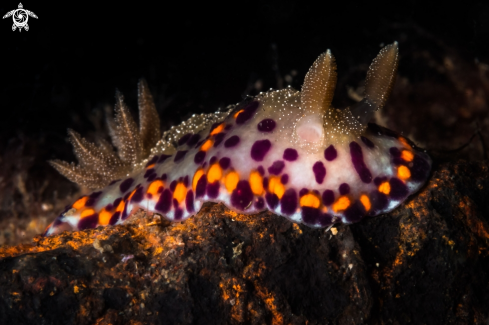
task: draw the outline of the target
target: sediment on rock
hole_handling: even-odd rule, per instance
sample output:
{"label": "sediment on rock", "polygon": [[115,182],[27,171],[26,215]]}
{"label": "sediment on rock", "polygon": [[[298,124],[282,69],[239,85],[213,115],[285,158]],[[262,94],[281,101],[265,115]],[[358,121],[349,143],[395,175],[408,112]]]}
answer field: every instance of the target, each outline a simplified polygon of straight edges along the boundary
{"label": "sediment on rock", "polygon": [[489,299],[489,203],[489,177],[487,164],[461,161],[436,167],[427,185],[392,213],[371,218],[350,226],[340,225],[329,231],[294,224],[269,212],[251,216],[236,214],[222,205],[206,204],[197,215],[182,223],[166,224],[156,215],[147,215],[142,211],[133,216],[130,224],[36,238],[33,244],[0,248],[0,323],[31,324],[343,324],[419,323],[434,324],[468,323],[485,324],[489,316],[486,306]]}

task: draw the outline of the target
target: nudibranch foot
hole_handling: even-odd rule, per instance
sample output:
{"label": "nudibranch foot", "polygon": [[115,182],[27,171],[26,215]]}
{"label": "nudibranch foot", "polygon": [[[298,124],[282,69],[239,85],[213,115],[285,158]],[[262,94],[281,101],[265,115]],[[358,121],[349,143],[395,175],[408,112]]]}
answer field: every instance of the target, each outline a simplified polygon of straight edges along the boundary
{"label": "nudibranch foot", "polygon": [[124,223],[133,211],[141,209],[160,214],[170,221],[182,221],[197,213],[205,201],[220,202],[239,213],[254,214],[267,209],[292,221],[315,227],[329,227],[333,224],[357,222],[366,216],[373,216],[391,211],[423,186],[430,174],[431,158],[403,136],[382,127],[368,123],[374,111],[383,107],[392,88],[398,63],[398,46],[394,43],[383,48],[372,64],[367,75],[365,98],[359,104],[343,109],[332,108],[331,103],[336,81],[336,63],[329,50],[318,58],[307,73],[301,93],[291,88],[263,93],[215,114],[194,115],[187,121],[161,134],[159,126],[159,119],[146,83],[142,80],[139,85],[139,101],[140,123],[138,127],[124,103],[122,95],[116,93],[115,118],[107,123],[116,151],[107,143],[93,144],[83,139],[75,131],[68,131],[80,164],[76,165],[58,161],[51,162],[62,174],[81,185],[96,189],[93,193],[82,197],[66,208],[46,230],[45,235],[53,235],[65,230],[77,230]]}

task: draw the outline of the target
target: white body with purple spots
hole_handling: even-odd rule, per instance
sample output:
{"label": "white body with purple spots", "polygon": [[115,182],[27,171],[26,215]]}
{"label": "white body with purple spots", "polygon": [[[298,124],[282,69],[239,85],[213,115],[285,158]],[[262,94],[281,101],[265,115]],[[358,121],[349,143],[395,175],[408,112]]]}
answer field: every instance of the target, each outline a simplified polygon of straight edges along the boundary
{"label": "white body with purple spots", "polygon": [[[67,229],[76,230],[123,223],[130,214],[139,208],[160,214],[171,221],[182,221],[197,213],[205,201],[220,202],[237,212],[253,214],[268,209],[293,221],[316,227],[326,227],[338,222],[347,223],[357,222],[366,215],[376,215],[392,210],[423,185],[429,174],[432,160],[423,152],[418,150],[407,140],[391,131],[372,124],[362,126],[352,114],[380,106],[373,94],[355,107],[341,111],[330,108],[326,112],[313,106],[329,105],[327,96],[332,96],[330,81],[335,79],[332,57],[329,52],[318,59],[308,75],[302,93],[290,89],[268,92],[237,105],[227,116],[197,132],[183,133],[173,154],[157,154],[150,158],[145,167],[125,178],[112,183],[103,189],[79,200],[60,215],[56,221],[47,229],[46,234],[51,235]],[[385,97],[389,90],[381,84],[378,91]],[[397,52],[394,62],[383,63],[397,66]],[[317,92],[318,84],[327,90]]]}

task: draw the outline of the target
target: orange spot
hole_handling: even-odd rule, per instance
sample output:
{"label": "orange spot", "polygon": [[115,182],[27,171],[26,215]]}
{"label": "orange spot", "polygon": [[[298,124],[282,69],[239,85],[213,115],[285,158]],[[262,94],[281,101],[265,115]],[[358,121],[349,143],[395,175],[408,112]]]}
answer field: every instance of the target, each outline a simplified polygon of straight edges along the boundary
{"label": "orange spot", "polygon": [[233,117],[236,119],[240,113],[241,113],[245,110],[243,109],[241,109],[241,110],[235,113]]}
{"label": "orange spot", "polygon": [[180,203],[184,200],[187,192],[187,190],[184,184],[179,182],[176,186],[173,194],[173,198],[174,198]]}
{"label": "orange spot", "polygon": [[196,187],[198,182],[204,173],[203,169],[199,168],[195,173],[192,182],[192,187],[195,193],[196,190]]}
{"label": "orange spot", "polygon": [[250,173],[249,180],[250,186],[253,193],[253,194],[258,195],[262,195],[263,193],[263,179],[261,175],[258,171],[253,171]]}
{"label": "orange spot", "polygon": [[226,124],[222,123],[219,125],[211,131],[210,135],[212,136],[217,134],[221,132],[224,129],[225,125]]}
{"label": "orange spot", "polygon": [[207,173],[207,179],[209,183],[213,183],[220,180],[222,176],[222,170],[219,164],[218,163],[214,163],[209,169]]}
{"label": "orange spot", "polygon": [[147,193],[152,195],[153,196],[157,195],[160,189],[160,188],[164,187],[164,182],[161,180],[154,180],[149,186],[147,190]]}
{"label": "orange spot", "polygon": [[99,214],[99,222],[97,222],[101,225],[108,225],[110,220],[112,216],[112,213],[108,211],[104,208]]}
{"label": "orange spot", "polygon": [[389,194],[391,189],[390,190],[390,186],[389,182],[385,182],[381,184],[380,184],[378,188],[378,191],[382,193],[387,195]]}
{"label": "orange spot", "polygon": [[300,198],[300,206],[303,207],[308,207],[319,208],[319,207],[321,203],[320,199],[315,195],[311,193],[308,193]]}
{"label": "orange spot", "polygon": [[80,218],[84,218],[92,215],[96,213],[95,212],[93,209],[87,209],[85,210],[81,213]]}
{"label": "orange spot", "polygon": [[403,180],[405,180],[411,177],[411,174],[409,169],[405,166],[402,165],[398,167],[398,177]]}
{"label": "orange spot", "polygon": [[401,156],[402,159],[408,162],[411,162],[413,160],[414,156],[412,152],[407,150],[403,150]]}
{"label": "orange spot", "polygon": [[137,190],[137,188],[133,190],[129,196],[127,200],[129,202]]}
{"label": "orange spot", "polygon": [[280,177],[276,176],[272,176],[271,178],[270,176],[268,188],[270,192],[276,194],[279,199],[282,197],[285,191],[285,187],[284,186],[281,182]]}
{"label": "orange spot", "polygon": [[361,202],[364,206],[367,212],[368,211],[369,211],[371,207],[371,203],[368,196],[364,194],[365,195],[361,195],[360,200]]}
{"label": "orange spot", "polygon": [[122,214],[122,210],[123,212],[125,205],[125,203],[122,199],[121,201],[117,207],[115,211],[116,212],[121,212]]}
{"label": "orange spot", "polygon": [[402,137],[399,137],[398,140],[403,144],[408,147],[410,147],[410,146],[406,139]]}
{"label": "orange spot", "polygon": [[341,196],[333,205],[333,210],[336,212],[342,210],[344,210],[349,207],[350,203],[350,201],[348,197],[344,196]]}
{"label": "orange spot", "polygon": [[83,208],[85,206],[86,202],[88,199],[88,197],[86,196],[84,197],[83,197],[77,200],[72,206],[74,208],[78,210],[79,209]]}
{"label": "orange spot", "polygon": [[232,171],[228,173],[225,178],[225,186],[229,193],[233,193],[232,192],[236,187],[239,181],[239,175],[237,172],[233,171]]}
{"label": "orange spot", "polygon": [[203,151],[207,151],[208,150],[212,147],[213,143],[213,140],[209,139],[208,140],[204,142],[204,143],[201,147],[200,149]]}
{"label": "orange spot", "polygon": [[146,168],[146,169],[150,169],[154,167],[155,165],[156,164],[152,164],[147,167]]}

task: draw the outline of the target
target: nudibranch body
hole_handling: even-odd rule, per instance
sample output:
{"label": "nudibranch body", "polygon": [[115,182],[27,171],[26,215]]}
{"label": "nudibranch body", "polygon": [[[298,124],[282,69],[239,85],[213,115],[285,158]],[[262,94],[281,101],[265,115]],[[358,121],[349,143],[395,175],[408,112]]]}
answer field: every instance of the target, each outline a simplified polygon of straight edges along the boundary
{"label": "nudibranch body", "polygon": [[71,130],[70,134],[79,162],[78,166],[58,161],[51,162],[57,169],[71,180],[93,188],[103,188],[79,199],[65,210],[47,229],[45,235],[51,235],[66,230],[79,230],[123,223],[131,213],[140,208],[160,214],[171,221],[182,221],[197,213],[205,201],[221,202],[237,212],[252,214],[268,209],[293,221],[313,227],[326,227],[336,223],[354,223],[368,215],[378,215],[392,210],[423,185],[429,174],[431,163],[429,156],[414,146],[410,141],[390,130],[368,123],[374,111],[383,106],[390,92],[398,65],[398,49],[396,43],[384,47],[369,69],[366,82],[365,98],[356,105],[341,110],[330,107],[336,81],[336,68],[333,56],[328,50],[316,60],[306,76],[301,92],[290,89],[266,92],[237,104],[225,112],[197,115],[160,135],[159,120],[150,94],[144,81],[139,84],[140,130],[125,107],[121,94],[117,96],[116,115],[108,124],[117,152],[105,141],[97,145],[88,142]]}

